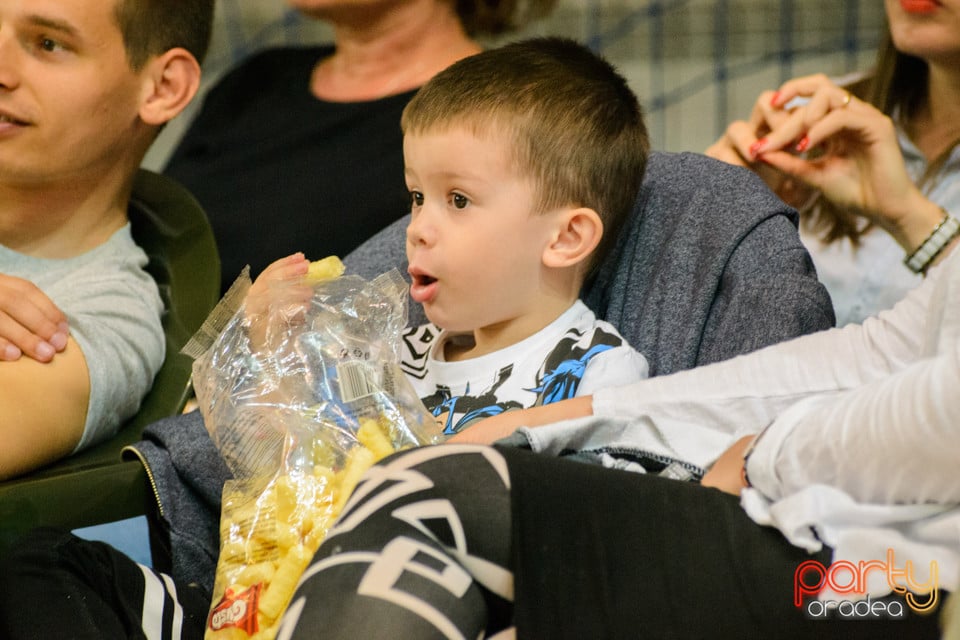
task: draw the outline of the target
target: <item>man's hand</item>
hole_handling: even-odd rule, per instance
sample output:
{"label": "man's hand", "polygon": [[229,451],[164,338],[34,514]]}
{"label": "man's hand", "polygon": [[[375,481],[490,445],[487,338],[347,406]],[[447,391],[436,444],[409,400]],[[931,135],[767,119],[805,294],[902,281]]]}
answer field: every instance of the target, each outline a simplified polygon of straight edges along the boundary
{"label": "man's hand", "polygon": [[756,436],[751,434],[738,440],[721,455],[701,480],[702,485],[719,489],[725,492],[738,496],[747,485],[744,481],[744,456],[750,444]]}
{"label": "man's hand", "polygon": [[14,361],[25,355],[39,362],[50,362],[56,354],[63,351],[67,344],[69,332],[66,315],[32,282],[0,273],[0,361]]}

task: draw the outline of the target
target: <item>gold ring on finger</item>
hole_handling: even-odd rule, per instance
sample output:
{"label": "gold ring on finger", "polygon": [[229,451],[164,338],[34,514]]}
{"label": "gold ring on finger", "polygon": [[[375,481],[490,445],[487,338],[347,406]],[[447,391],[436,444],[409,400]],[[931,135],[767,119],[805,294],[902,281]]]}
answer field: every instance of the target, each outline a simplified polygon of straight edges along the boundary
{"label": "gold ring on finger", "polygon": [[846,91],[844,91],[844,95],[843,100],[841,106],[841,108],[845,108],[850,102],[852,97],[851,96],[850,92]]}

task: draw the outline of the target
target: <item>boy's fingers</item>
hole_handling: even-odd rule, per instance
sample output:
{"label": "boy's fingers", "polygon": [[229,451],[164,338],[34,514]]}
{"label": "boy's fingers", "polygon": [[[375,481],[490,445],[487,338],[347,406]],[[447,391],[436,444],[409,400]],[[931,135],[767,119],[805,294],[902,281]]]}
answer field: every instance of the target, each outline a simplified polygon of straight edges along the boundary
{"label": "boy's fingers", "polygon": [[272,278],[284,277],[285,274],[295,273],[300,270],[306,271],[309,265],[309,262],[301,251],[285,257],[275,261],[266,267],[260,277],[266,276]]}
{"label": "boy's fingers", "polygon": [[268,289],[273,284],[279,282],[297,279],[306,274],[309,268],[309,263],[302,253],[297,253],[275,261],[267,266],[256,279],[253,284],[253,290],[255,291]]}

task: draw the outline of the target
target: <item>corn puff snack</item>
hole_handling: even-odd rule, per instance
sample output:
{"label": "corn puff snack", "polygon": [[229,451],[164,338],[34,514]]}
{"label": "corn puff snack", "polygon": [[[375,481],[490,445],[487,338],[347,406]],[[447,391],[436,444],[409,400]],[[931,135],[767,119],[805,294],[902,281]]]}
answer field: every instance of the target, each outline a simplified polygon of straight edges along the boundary
{"label": "corn puff snack", "polygon": [[306,281],[312,283],[333,279],[341,276],[345,270],[345,266],[337,256],[333,255],[311,262],[305,277]]}
{"label": "corn puff snack", "polygon": [[334,255],[311,263],[303,280],[270,291],[282,299],[253,314],[243,304],[226,323],[217,322],[218,334],[195,358],[193,370],[198,404],[210,433],[234,478],[223,488],[219,556],[205,635],[206,640],[273,640],[301,577],[364,474],[375,462],[399,449],[439,441],[440,431],[398,366],[401,335],[406,325],[407,283],[395,269],[369,281],[355,275],[344,275],[344,264]]}
{"label": "corn puff snack", "polygon": [[338,469],[322,464],[332,459],[329,451],[312,451],[316,463],[308,473],[282,473],[270,480],[258,495],[251,495],[249,483],[228,483],[224,489],[221,525],[221,549],[214,588],[214,604],[208,617],[205,639],[210,640],[271,640],[275,638],[280,617],[289,604],[299,579],[365,471],[378,461],[397,450],[390,438],[387,421],[363,418],[356,434],[358,442],[347,450]]}

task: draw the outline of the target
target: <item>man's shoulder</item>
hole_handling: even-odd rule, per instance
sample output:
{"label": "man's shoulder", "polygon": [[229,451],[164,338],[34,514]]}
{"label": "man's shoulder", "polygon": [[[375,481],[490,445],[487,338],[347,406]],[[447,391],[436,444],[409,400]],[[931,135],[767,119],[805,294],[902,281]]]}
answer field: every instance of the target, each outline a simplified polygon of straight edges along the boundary
{"label": "man's shoulder", "polygon": [[90,318],[91,323],[102,324],[122,311],[120,315],[139,318],[154,330],[159,326],[159,314],[163,311],[157,284],[145,269],[148,259],[145,252],[134,242],[128,225],[113,234],[108,241],[92,250],[68,260],[50,261],[35,270],[28,278],[44,291],[68,316],[72,316],[71,323],[78,322],[80,318]]}
{"label": "man's shoulder", "polygon": [[96,247],[72,257],[61,259],[45,259],[4,251],[2,263],[6,273],[31,281],[43,290],[57,284],[61,288],[74,286],[70,283],[86,280],[109,279],[113,274],[123,271],[139,271],[147,264],[147,256],[132,238],[129,223],[115,232],[103,243]]}

